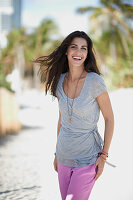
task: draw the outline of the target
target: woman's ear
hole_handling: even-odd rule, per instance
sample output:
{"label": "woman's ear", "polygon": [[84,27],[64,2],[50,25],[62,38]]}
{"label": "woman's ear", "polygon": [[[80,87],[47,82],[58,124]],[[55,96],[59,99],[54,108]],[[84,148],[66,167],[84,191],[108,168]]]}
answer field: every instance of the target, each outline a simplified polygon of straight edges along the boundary
{"label": "woman's ear", "polygon": [[67,55],[67,52],[64,54]]}

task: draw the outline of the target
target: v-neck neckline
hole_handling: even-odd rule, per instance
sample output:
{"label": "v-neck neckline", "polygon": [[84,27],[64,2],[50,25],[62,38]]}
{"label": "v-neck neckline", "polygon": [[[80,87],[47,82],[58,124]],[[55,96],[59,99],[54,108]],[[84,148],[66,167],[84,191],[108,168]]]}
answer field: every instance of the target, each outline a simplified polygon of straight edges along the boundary
{"label": "v-neck neckline", "polygon": [[[74,97],[74,101],[75,99],[79,99],[80,98],[82,94],[86,84],[86,78],[87,80],[88,71],[85,77],[85,82],[84,80],[83,86],[81,90],[79,95],[75,98]],[[63,85],[64,79],[67,72],[63,74],[61,85],[62,91],[65,97],[67,98],[67,95],[66,94],[64,90]],[[68,97],[70,100],[73,100],[73,98]]]}

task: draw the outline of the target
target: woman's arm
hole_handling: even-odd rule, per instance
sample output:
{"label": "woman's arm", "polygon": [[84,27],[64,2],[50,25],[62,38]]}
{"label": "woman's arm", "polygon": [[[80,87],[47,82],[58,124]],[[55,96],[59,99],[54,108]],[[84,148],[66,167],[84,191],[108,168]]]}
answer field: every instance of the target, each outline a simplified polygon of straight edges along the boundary
{"label": "woman's arm", "polygon": [[[114,129],[114,117],[112,108],[108,93],[106,92],[104,92],[96,98],[105,121],[105,125],[104,138],[104,142],[103,151],[107,152],[108,153],[112,138]],[[100,156],[96,162],[96,165],[94,166],[98,166],[98,169],[97,174],[95,178],[95,180],[100,176],[103,170],[105,162]],[[106,156],[102,155],[102,156],[106,158]]]}
{"label": "woman's arm", "polygon": [[59,116],[57,128],[57,138],[58,136],[60,131],[61,125],[61,112],[59,110]]}
{"label": "woman's arm", "polygon": [[96,99],[98,103],[103,116],[105,121],[105,125],[104,138],[104,145],[103,150],[108,153],[112,138],[114,129],[114,117],[112,108],[108,93],[106,92],[102,93],[100,96],[99,95]]}
{"label": "woman's arm", "polygon": [[[61,125],[61,112],[59,110],[59,116],[57,128],[57,138],[58,136],[60,131]],[[54,164],[54,168],[57,173],[58,171],[57,162],[57,158],[55,153],[54,163],[52,164]],[[58,100],[59,102],[59,99]]]}

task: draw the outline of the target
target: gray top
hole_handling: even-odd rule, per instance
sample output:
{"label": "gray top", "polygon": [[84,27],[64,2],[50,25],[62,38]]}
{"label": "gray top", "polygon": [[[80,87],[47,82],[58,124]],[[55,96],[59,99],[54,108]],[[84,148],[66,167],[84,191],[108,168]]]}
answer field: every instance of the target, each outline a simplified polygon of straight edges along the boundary
{"label": "gray top", "polygon": [[[73,105],[72,122],[71,124],[68,120],[69,118],[67,107],[67,97],[63,89],[63,81],[66,73],[61,74],[60,78],[57,85],[56,93],[59,100],[59,109],[61,113],[61,126],[57,141],[56,149],[57,159],[62,164],[73,167],[77,167],[86,166],[95,163],[98,157],[98,154],[101,150],[103,145],[103,141],[98,131],[97,124],[99,118],[100,110],[99,106],[95,98],[102,93],[107,91],[103,78],[99,75],[93,72],[91,72],[86,75],[84,84],[79,96],[75,98]],[[72,100],[73,99],[69,98],[69,110],[71,110]]]}

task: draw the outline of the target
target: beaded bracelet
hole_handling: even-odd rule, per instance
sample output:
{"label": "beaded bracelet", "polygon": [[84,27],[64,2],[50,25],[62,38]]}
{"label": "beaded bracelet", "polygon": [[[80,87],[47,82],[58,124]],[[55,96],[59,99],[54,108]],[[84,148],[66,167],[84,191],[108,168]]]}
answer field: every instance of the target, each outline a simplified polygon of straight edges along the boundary
{"label": "beaded bracelet", "polygon": [[112,164],[111,163],[106,161],[106,158],[105,158],[101,156],[102,154],[107,156],[105,157],[108,157],[108,153],[102,150],[99,154],[98,152],[99,157],[100,157],[109,165],[113,167],[116,167],[116,165]]}
{"label": "beaded bracelet", "polygon": [[106,161],[106,158],[105,158],[100,155],[101,158],[105,161]]}
{"label": "beaded bracelet", "polygon": [[102,152],[101,152],[97,154],[100,155],[98,156],[103,155],[107,157],[109,156],[107,155]]}
{"label": "beaded bracelet", "polygon": [[108,158],[108,153],[102,150],[102,153],[106,155]]}

